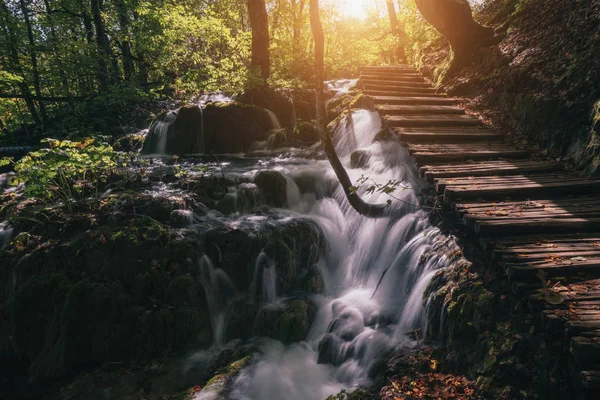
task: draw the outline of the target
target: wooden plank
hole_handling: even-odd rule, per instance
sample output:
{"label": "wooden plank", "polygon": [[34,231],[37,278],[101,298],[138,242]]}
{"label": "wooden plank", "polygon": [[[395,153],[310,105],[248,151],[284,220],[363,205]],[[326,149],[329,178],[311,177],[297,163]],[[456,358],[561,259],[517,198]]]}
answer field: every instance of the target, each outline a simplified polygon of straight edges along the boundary
{"label": "wooden plank", "polygon": [[402,80],[394,84],[364,83],[364,90],[368,91],[372,90],[375,91],[379,91],[406,92],[436,93],[436,90],[428,84],[424,82],[413,82]]}
{"label": "wooden plank", "polygon": [[[437,166],[433,165],[425,166],[421,168],[421,173],[427,180],[431,181],[437,178],[467,177],[470,176],[502,175],[547,172],[552,172],[560,170],[563,168],[562,164],[542,161],[516,160],[510,161],[501,160],[488,162],[465,164],[460,164],[453,168],[448,165]],[[464,167],[466,165],[474,165],[471,169]]]}
{"label": "wooden plank", "polygon": [[596,230],[600,222],[600,218],[595,217],[593,218],[545,218],[519,219],[495,221],[477,221],[474,228],[475,232],[481,235],[499,235],[509,233],[527,233],[552,232],[566,232],[589,231]]}
{"label": "wooden plank", "polygon": [[387,86],[398,85],[402,83],[423,82],[422,78],[416,76],[412,77],[404,76],[406,77],[391,78],[393,77],[380,76],[382,77],[377,77],[369,78],[361,77],[359,82],[366,86],[371,84],[378,85],[383,85]]}
{"label": "wooden plank", "polygon": [[364,91],[367,95],[372,96],[421,96],[436,97],[443,98],[447,96],[446,94],[433,92],[425,91],[418,89],[407,89],[402,91],[396,90],[366,90]]}
{"label": "wooden plank", "polygon": [[406,97],[402,96],[373,96],[374,104],[386,104],[409,105],[455,105],[459,102],[456,99],[448,97],[415,96]]}
{"label": "wooden plank", "polygon": [[600,389],[600,371],[581,371],[579,376],[580,378],[580,383],[583,388],[590,390],[596,390]]}
{"label": "wooden plank", "polygon": [[573,261],[569,260],[562,263],[543,261],[535,261],[527,263],[506,263],[505,266],[516,277],[527,275],[532,275],[536,274],[538,270],[544,270],[547,274],[556,275],[570,275],[581,272],[600,270],[600,258],[596,258],[594,259],[588,259],[584,261]]}
{"label": "wooden plank", "polygon": [[540,252],[522,253],[515,254],[515,253],[500,254],[501,258],[501,263],[526,263],[536,261],[541,261],[554,262],[551,260],[560,260],[569,261],[575,259],[583,259],[600,258],[600,248],[593,250],[570,249],[571,251],[564,250]]}
{"label": "wooden plank", "polygon": [[378,105],[376,107],[380,114],[389,115],[409,115],[432,114],[442,115],[443,114],[465,114],[465,112],[462,108],[455,106],[415,105]]}
{"label": "wooden plank", "polygon": [[451,186],[446,188],[444,194],[444,200],[449,201],[460,199],[487,198],[519,197],[539,197],[596,192],[600,189],[600,180],[577,180],[572,182],[566,181],[536,183],[534,176],[531,176],[531,181],[527,183],[519,182],[515,184],[482,185],[477,187],[463,186]]}
{"label": "wooden plank", "polygon": [[467,160],[472,160],[476,161],[500,159],[520,159],[529,157],[529,152],[522,150],[516,150],[509,148],[505,149],[494,149],[477,151],[447,152],[441,152],[437,153],[433,152],[416,152],[412,155],[418,163],[425,164],[446,163],[452,161],[463,162]]}
{"label": "wooden plank", "polygon": [[469,115],[432,115],[414,116],[410,115],[400,116],[388,116],[384,117],[384,121],[387,126],[394,127],[410,126],[411,127],[421,126],[425,127],[430,126],[430,127],[437,126],[439,127],[444,126],[478,126],[482,125],[481,120]]}
{"label": "wooden plank", "polygon": [[440,132],[430,132],[428,128],[423,128],[423,132],[401,132],[395,130],[401,141],[411,144],[416,143],[446,143],[469,142],[480,142],[499,141],[503,139],[503,134],[490,131],[488,132],[468,132],[458,133],[450,132],[446,133]]}
{"label": "wooden plank", "polygon": [[579,197],[571,197],[552,199],[526,200],[522,201],[498,201],[462,203],[456,203],[455,206],[456,211],[461,212],[475,212],[479,210],[497,209],[536,208],[574,206],[584,206],[600,204],[600,196],[581,196]]}
{"label": "wooden plank", "polygon": [[598,364],[600,361],[600,338],[589,338],[578,336],[571,338],[569,349],[571,355],[577,363],[579,365],[583,367]]}
{"label": "wooden plank", "polygon": [[540,184],[558,182],[584,182],[589,181],[585,178],[573,177],[574,176],[563,174],[565,175],[548,174],[544,175],[532,174],[530,175],[505,175],[491,176],[469,177],[445,178],[439,178],[434,180],[436,188],[441,191],[447,188],[460,187],[466,187],[474,189],[481,187],[510,184],[536,183]]}

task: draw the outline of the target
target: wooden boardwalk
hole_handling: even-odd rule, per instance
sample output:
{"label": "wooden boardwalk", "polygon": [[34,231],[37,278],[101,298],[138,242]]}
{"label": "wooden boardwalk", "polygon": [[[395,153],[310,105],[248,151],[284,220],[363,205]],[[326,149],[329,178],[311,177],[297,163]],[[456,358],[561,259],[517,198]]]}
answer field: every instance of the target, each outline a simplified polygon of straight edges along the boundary
{"label": "wooden boardwalk", "polygon": [[[526,292],[532,311],[538,314],[549,335],[555,334],[564,342],[574,385],[584,390],[600,391],[600,278],[600,247],[600,182],[568,171],[560,163],[536,158],[527,150],[516,148],[505,142],[502,134],[487,127],[477,117],[466,114],[455,99],[439,93],[412,67],[399,66],[395,67],[362,67],[359,81],[366,93],[372,96],[385,125],[395,132],[416,161],[424,178],[431,183],[446,206],[459,216],[467,233],[474,236],[495,261],[494,265],[502,270],[515,285],[528,288]],[[540,275],[559,283],[551,289],[541,289]]]}

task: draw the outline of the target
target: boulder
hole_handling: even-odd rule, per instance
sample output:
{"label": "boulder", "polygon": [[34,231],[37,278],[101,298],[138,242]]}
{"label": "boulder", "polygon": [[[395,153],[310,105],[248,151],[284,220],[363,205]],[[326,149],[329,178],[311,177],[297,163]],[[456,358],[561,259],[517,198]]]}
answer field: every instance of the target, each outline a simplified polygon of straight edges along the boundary
{"label": "boulder", "polygon": [[252,105],[269,110],[273,113],[277,120],[277,122],[281,126],[272,126],[272,128],[282,128],[292,129],[295,125],[297,117],[292,96],[286,91],[282,89],[264,88],[262,89],[254,89],[248,90],[238,96],[237,100],[245,104]]}
{"label": "boulder", "polygon": [[116,140],[113,144],[113,149],[117,151],[132,152],[137,152],[141,151],[146,137],[145,133],[135,133],[122,136]]}
{"label": "boulder", "polygon": [[309,329],[315,315],[316,307],[306,299],[300,298],[287,299],[283,306],[275,305],[270,305],[263,308],[258,315],[256,321],[256,334],[272,338],[280,341],[286,344],[304,340],[308,334]]}
{"label": "boulder", "polygon": [[293,141],[298,144],[311,145],[319,141],[320,139],[320,133],[318,129],[314,124],[309,122],[301,121],[296,125],[295,134],[293,137]]}
{"label": "boulder", "polygon": [[368,163],[370,158],[370,154],[367,151],[363,150],[355,150],[355,151],[351,153],[351,157],[350,162],[351,168],[358,168],[363,169],[367,167],[368,167]]}
{"label": "boulder", "polygon": [[261,192],[264,198],[266,204],[268,204],[274,207],[283,207],[287,199],[287,194],[286,189],[287,183],[284,177],[280,172],[274,171],[261,171],[255,176],[254,181],[256,185]]}
{"label": "boulder", "polygon": [[294,89],[291,91],[291,95],[293,102],[297,119],[303,121],[311,121],[316,120],[316,94],[314,89]]}
{"label": "boulder", "polygon": [[[209,103],[202,109],[195,105],[182,107],[176,112],[165,113],[158,117],[149,130],[143,149],[143,153],[162,153],[161,140],[165,140],[164,153],[181,155],[199,153],[235,153],[246,152],[254,142],[266,140],[268,136],[268,131],[273,128],[270,115],[268,111],[259,107],[234,102],[226,103]],[[161,137],[166,134],[166,138]]]}

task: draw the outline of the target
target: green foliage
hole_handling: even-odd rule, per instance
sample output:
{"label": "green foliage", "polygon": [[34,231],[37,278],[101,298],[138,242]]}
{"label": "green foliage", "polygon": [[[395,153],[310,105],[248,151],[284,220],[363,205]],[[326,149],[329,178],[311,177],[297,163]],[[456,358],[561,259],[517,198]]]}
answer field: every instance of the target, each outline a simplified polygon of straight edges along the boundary
{"label": "green foliage", "polygon": [[116,170],[118,166],[126,166],[124,153],[115,152],[110,145],[102,144],[95,144],[95,139],[89,138],[81,141],[74,141],[50,139],[42,140],[50,147],[29,153],[15,164],[15,170],[17,174],[17,180],[25,183],[25,193],[29,196],[48,201],[68,201],[84,198],[88,196],[97,196],[100,184],[105,182]]}

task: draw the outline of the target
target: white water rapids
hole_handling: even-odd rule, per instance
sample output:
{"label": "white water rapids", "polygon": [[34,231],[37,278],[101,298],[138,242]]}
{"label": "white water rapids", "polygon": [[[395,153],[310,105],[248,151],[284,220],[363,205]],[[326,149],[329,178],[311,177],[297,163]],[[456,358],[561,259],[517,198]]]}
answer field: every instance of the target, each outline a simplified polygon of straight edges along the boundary
{"label": "white water rapids", "polygon": [[[237,400],[281,399],[292,400],[322,399],[343,389],[370,385],[373,372],[378,372],[382,358],[391,350],[400,346],[413,347],[426,330],[427,316],[423,295],[435,271],[449,264],[449,259],[431,250],[448,239],[429,223],[427,212],[420,209],[420,187],[426,185],[418,177],[412,162],[403,148],[396,142],[372,142],[382,126],[377,113],[361,110],[352,113],[353,124],[342,124],[335,136],[342,138],[336,147],[354,183],[363,175],[380,184],[396,180],[404,182],[392,196],[376,192],[369,194],[363,189],[358,191],[367,202],[382,203],[392,199],[388,217],[376,219],[363,217],[352,209],[327,161],[308,161],[295,159],[277,160],[275,169],[283,173],[287,181],[287,207],[291,217],[308,217],[321,227],[326,236],[327,248],[321,256],[318,267],[324,280],[324,292],[312,299],[319,309],[305,341],[287,346],[273,340],[258,340],[260,352],[254,355],[252,363],[236,377],[228,397]],[[255,276],[263,280],[263,301],[277,302],[269,260],[258,257]],[[357,148],[367,153],[369,159],[365,169],[349,169],[350,153]],[[218,392],[203,390],[194,399],[222,398]],[[189,363],[207,356],[207,352],[199,352],[190,358]],[[300,189],[299,182],[312,182],[312,189]],[[256,169],[244,173],[254,175]]]}

